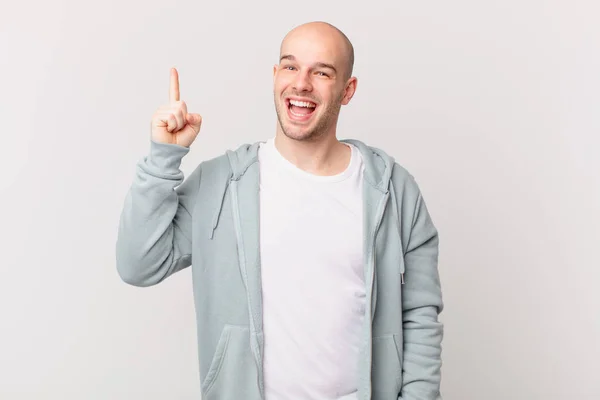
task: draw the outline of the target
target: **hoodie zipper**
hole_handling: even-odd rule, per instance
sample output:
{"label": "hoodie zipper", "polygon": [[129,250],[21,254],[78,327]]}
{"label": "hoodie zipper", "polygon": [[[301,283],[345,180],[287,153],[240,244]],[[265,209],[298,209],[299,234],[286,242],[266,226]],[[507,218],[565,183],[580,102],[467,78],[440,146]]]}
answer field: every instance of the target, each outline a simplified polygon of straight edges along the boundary
{"label": "hoodie zipper", "polygon": [[389,197],[389,191],[384,196],[380,202],[376,216],[376,223],[371,240],[371,267],[368,285],[369,285],[370,289],[371,299],[371,307],[369,308],[371,316],[371,322],[374,317],[373,306],[373,292],[375,280],[376,251],[375,247],[376,243],[376,237],[383,218],[383,214],[385,210],[385,206]]}
{"label": "hoodie zipper", "polygon": [[258,370],[258,384],[261,398],[264,398],[264,390],[261,371],[262,371],[262,359],[258,342],[256,328],[256,323],[252,312],[250,295],[247,282],[248,282],[245,258],[245,251],[242,233],[238,202],[238,194],[237,185],[238,181],[233,179],[230,181],[232,205],[232,211],[234,222],[234,228],[238,246],[239,264],[243,282],[246,289],[248,310],[251,336],[250,339],[251,350],[254,356]]}
{"label": "hoodie zipper", "polygon": [[370,261],[371,267],[368,284],[369,290],[369,323],[364,325],[368,328],[366,329],[367,341],[366,345],[367,351],[367,366],[366,371],[367,392],[368,396],[367,399],[371,398],[372,385],[371,380],[372,358],[372,323],[374,316],[374,297],[373,295],[375,279],[376,251],[376,237],[383,218],[383,216],[389,195],[389,191],[387,191],[381,200],[378,206],[378,210],[376,216],[376,224],[371,238],[370,247],[371,254]]}

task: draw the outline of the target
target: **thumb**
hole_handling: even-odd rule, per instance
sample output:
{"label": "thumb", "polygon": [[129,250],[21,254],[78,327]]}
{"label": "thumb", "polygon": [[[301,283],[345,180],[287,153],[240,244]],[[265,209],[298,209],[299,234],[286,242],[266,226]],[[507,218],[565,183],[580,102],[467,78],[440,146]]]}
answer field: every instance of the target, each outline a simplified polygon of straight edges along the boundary
{"label": "thumb", "polygon": [[197,128],[199,127],[202,121],[202,119],[200,115],[198,114],[190,114],[188,113],[186,118],[188,123],[193,126]]}

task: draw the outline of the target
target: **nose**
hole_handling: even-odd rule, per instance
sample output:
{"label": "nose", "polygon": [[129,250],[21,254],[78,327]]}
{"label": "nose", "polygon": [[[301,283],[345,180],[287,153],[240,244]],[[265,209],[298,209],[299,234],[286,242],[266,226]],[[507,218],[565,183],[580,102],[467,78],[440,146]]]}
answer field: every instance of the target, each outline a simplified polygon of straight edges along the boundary
{"label": "nose", "polygon": [[306,72],[299,72],[296,76],[294,80],[292,85],[294,90],[299,91],[312,91],[312,83],[311,83],[309,74]]}

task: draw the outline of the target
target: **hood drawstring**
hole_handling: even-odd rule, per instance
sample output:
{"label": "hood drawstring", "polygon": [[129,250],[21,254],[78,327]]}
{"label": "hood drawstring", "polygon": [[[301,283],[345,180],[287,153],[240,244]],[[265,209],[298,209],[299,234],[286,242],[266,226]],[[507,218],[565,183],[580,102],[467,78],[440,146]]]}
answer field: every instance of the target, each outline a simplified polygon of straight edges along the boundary
{"label": "hood drawstring", "polygon": [[[402,244],[401,236],[400,219],[400,215],[398,209],[398,204],[396,198],[394,185],[392,180],[390,177],[390,181],[391,200],[393,204],[394,220],[395,221],[400,245]],[[400,272],[401,274],[401,284],[405,284],[404,277],[404,268],[401,268]],[[404,257],[404,252],[402,248],[399,256]]]}
{"label": "hood drawstring", "polygon": [[225,185],[219,204],[212,221],[212,228],[210,232],[209,239],[213,239],[214,233],[218,224],[220,218],[221,212],[223,208],[226,194],[229,186],[230,180],[228,179]]}

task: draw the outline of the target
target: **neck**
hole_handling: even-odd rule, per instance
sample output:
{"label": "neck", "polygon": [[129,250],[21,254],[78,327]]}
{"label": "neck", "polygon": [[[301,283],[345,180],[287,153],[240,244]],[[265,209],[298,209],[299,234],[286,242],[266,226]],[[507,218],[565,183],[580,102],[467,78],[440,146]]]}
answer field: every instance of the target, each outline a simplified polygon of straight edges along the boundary
{"label": "neck", "polygon": [[277,129],[275,140],[275,147],[283,157],[299,168],[309,173],[322,176],[335,175],[341,173],[347,168],[350,161],[351,153],[350,148],[341,142],[336,138],[335,133],[322,135],[318,139],[307,141],[295,140],[288,137],[279,129]]}

